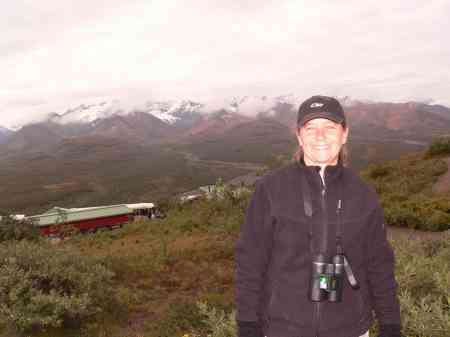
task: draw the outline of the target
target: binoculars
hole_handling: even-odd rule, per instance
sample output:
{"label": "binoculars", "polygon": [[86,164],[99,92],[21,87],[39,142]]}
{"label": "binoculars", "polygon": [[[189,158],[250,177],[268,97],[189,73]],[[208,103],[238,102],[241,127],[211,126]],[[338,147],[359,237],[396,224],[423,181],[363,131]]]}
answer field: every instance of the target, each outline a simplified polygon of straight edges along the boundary
{"label": "binoculars", "polygon": [[326,257],[322,253],[314,256],[312,263],[312,268],[309,291],[309,297],[311,301],[316,302],[328,301],[329,302],[340,302],[342,298],[345,269],[344,265],[345,261],[345,256],[342,254],[337,254],[327,261]]}

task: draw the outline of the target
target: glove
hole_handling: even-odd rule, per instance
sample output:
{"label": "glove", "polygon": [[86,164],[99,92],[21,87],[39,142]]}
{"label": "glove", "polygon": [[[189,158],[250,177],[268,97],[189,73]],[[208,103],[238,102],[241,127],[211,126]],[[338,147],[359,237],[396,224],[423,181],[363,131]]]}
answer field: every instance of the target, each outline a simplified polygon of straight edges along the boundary
{"label": "glove", "polygon": [[264,337],[261,326],[260,326],[259,322],[238,321],[237,320],[238,330],[238,337]]}
{"label": "glove", "polygon": [[380,337],[402,337],[401,334],[401,327],[400,325],[392,324],[387,324],[385,325],[381,325],[380,328]]}

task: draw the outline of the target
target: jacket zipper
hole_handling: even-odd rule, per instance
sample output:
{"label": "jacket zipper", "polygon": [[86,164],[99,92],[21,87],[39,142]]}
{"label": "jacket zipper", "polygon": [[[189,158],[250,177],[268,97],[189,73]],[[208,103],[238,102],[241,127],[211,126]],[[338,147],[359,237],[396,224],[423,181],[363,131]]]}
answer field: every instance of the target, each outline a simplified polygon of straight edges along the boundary
{"label": "jacket zipper", "polygon": [[314,333],[314,337],[319,337],[320,316],[320,308],[321,302],[315,302],[314,322],[314,328],[315,332]]}
{"label": "jacket zipper", "polygon": [[[321,245],[324,241],[326,246],[328,239],[328,225],[326,201],[325,199],[326,193],[326,187],[325,182],[321,179],[320,178],[322,190],[321,191],[321,205],[322,213],[323,235],[323,240],[321,243]],[[321,303],[316,301],[315,306],[314,324],[315,328],[315,337],[319,337],[319,332],[321,316]],[[325,247],[320,247],[323,248],[327,248]]]}

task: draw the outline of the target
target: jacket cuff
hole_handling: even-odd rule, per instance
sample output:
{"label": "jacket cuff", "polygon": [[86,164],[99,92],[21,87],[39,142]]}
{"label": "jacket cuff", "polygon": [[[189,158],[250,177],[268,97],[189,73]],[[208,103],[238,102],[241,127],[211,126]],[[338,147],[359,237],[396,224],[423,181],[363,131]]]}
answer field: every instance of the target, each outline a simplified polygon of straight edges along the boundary
{"label": "jacket cuff", "polygon": [[401,337],[401,327],[400,325],[392,324],[388,324],[384,325],[381,325],[380,328],[380,337]]}
{"label": "jacket cuff", "polygon": [[261,326],[260,326],[259,322],[238,321],[237,320],[238,330],[238,337],[264,337]]}

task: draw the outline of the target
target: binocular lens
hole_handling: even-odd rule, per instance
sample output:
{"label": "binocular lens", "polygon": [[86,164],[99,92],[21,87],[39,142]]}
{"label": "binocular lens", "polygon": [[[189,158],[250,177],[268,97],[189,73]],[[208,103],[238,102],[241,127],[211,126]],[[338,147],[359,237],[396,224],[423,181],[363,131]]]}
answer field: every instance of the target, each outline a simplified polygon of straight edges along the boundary
{"label": "binocular lens", "polygon": [[324,255],[319,255],[312,261],[312,269],[309,295],[311,301],[318,302],[322,301],[339,302],[342,300],[343,276],[344,275],[341,261],[344,257],[337,255],[332,258],[333,263],[325,263]]}

